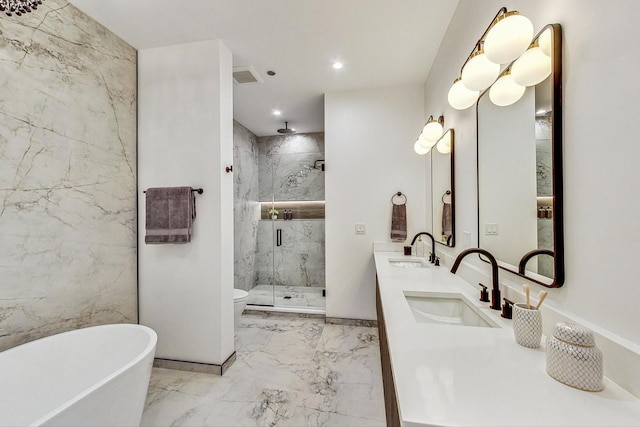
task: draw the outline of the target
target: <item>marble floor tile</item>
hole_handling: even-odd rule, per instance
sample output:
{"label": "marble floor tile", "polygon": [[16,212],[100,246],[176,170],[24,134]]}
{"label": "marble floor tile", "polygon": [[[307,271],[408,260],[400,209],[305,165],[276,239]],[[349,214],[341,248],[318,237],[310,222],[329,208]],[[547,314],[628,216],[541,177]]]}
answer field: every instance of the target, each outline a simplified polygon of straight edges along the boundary
{"label": "marble floor tile", "polygon": [[377,329],[370,327],[325,324],[322,318],[299,315],[284,316],[273,313],[244,313],[236,330],[236,361],[223,376],[154,368],[141,425],[148,426],[385,426],[385,416]]}

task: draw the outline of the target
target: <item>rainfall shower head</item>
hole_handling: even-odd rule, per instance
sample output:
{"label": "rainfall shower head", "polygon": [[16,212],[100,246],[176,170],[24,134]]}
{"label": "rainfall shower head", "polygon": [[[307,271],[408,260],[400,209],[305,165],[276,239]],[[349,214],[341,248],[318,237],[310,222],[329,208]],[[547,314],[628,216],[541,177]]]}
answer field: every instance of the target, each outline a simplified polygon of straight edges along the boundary
{"label": "rainfall shower head", "polygon": [[295,129],[288,128],[288,122],[285,122],[285,128],[281,128],[277,130],[278,133],[285,134],[292,134],[296,132]]}

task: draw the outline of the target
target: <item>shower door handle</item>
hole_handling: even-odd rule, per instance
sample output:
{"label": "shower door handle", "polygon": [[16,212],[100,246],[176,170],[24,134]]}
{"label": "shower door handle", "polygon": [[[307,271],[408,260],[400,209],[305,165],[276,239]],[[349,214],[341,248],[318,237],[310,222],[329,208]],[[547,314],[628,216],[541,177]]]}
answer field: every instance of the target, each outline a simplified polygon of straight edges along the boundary
{"label": "shower door handle", "polygon": [[282,229],[277,229],[276,232],[276,246],[281,246],[282,244]]}

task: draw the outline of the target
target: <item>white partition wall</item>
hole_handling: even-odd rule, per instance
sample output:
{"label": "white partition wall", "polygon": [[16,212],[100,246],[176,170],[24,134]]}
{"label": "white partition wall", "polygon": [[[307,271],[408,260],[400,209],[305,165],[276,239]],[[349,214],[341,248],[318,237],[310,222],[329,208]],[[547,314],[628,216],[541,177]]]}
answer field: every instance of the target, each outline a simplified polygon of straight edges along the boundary
{"label": "white partition wall", "polygon": [[[233,353],[233,177],[224,170],[233,160],[232,54],[220,40],[200,42],[141,50],[138,59],[139,86],[138,159],[138,214],[140,323],[152,327],[159,335],[156,358],[220,365]],[[196,196],[197,210],[191,243],[185,244],[146,245],[144,241],[145,229],[145,199],[143,191],[150,187],[167,187],[171,186],[203,187],[205,193]]]}

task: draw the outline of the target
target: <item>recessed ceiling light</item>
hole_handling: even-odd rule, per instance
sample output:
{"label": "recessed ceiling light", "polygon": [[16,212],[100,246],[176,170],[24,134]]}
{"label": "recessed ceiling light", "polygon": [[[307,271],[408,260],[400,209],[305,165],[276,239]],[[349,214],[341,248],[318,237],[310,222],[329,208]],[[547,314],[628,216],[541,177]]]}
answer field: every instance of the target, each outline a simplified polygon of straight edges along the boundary
{"label": "recessed ceiling light", "polygon": [[268,70],[267,73],[267,75],[271,76],[275,76],[276,74],[276,72],[272,70]]}
{"label": "recessed ceiling light", "polygon": [[343,64],[340,62],[334,62],[332,65],[333,68],[337,70],[341,69],[343,68]]}
{"label": "recessed ceiling light", "polygon": [[280,116],[282,114],[280,110],[274,110],[273,113],[273,115]]}

